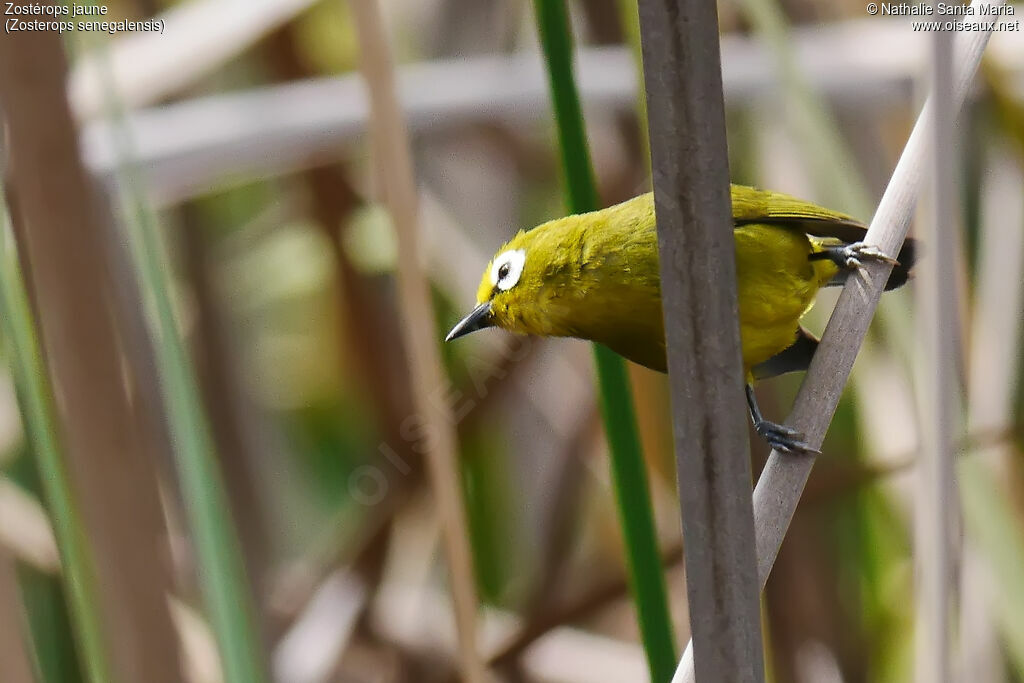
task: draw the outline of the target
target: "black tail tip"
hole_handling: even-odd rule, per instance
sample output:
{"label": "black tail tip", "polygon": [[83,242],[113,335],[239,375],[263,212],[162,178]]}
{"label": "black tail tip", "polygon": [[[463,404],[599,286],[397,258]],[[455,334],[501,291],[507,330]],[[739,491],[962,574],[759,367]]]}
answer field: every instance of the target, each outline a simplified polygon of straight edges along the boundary
{"label": "black tail tip", "polygon": [[886,284],[885,291],[895,289],[905,284],[912,275],[912,270],[917,260],[918,254],[918,241],[909,236],[904,242],[902,247],[897,257],[898,265],[895,265]]}

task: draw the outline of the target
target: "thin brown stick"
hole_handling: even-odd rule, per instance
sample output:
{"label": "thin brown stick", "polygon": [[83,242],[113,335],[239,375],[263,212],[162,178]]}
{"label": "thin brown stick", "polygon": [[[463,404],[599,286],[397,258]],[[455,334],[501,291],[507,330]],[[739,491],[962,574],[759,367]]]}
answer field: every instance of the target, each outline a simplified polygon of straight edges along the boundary
{"label": "thin brown stick", "polygon": [[449,567],[462,674],[466,683],[477,683],[485,679],[476,644],[477,595],[457,458],[457,442],[454,419],[448,401],[436,398],[448,385],[443,372],[438,346],[439,336],[435,328],[429,282],[420,265],[417,191],[413,172],[408,132],[396,98],[393,68],[387,39],[376,0],[350,0],[360,40],[362,70],[369,88],[372,116],[372,137],[385,198],[398,235],[398,260],[397,275],[405,345],[413,380],[414,400],[423,428],[420,444],[426,451],[432,483],[442,524]]}

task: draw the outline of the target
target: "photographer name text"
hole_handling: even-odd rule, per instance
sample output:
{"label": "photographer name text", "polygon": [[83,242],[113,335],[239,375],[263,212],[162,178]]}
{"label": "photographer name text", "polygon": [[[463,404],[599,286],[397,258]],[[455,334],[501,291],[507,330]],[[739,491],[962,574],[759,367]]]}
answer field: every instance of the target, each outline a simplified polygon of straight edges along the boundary
{"label": "photographer name text", "polygon": [[982,4],[977,8],[971,5],[949,4],[940,2],[933,6],[925,2],[913,3],[902,2],[898,3],[887,3],[883,2],[877,4],[879,16],[1013,16],[1015,12],[1014,5],[1008,4],[995,6]]}

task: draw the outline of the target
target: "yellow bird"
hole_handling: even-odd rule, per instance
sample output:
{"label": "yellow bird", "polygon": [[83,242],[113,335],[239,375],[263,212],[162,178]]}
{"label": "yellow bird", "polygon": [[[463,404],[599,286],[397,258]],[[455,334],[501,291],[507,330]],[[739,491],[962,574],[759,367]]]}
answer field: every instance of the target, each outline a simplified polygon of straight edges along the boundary
{"label": "yellow bird", "polygon": [[[606,209],[550,221],[528,231],[521,231],[498,251],[485,270],[477,295],[478,305],[449,332],[446,342],[487,326],[540,336],[575,337],[601,343],[628,359],[657,371],[667,371],[653,193],[647,193]],[[735,241],[740,335],[748,404],[756,430],[776,449],[794,452],[812,451],[797,431],[763,419],[752,390],[753,380],[806,369],[818,343],[816,338],[800,326],[800,318],[809,310],[820,287],[839,284],[866,259],[882,259],[895,265],[885,289],[897,288],[906,281],[914,261],[914,242],[908,240],[895,260],[862,242],[867,229],[851,217],[778,193],[733,184],[731,188]]]}

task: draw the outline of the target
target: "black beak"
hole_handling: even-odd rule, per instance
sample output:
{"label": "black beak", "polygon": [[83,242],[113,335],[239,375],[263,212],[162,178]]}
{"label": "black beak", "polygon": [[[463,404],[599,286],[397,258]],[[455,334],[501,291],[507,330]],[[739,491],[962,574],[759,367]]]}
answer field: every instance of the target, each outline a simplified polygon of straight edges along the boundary
{"label": "black beak", "polygon": [[458,323],[455,325],[445,338],[445,342],[447,342],[475,331],[489,327],[493,325],[491,314],[491,302],[486,302],[476,307]]}

